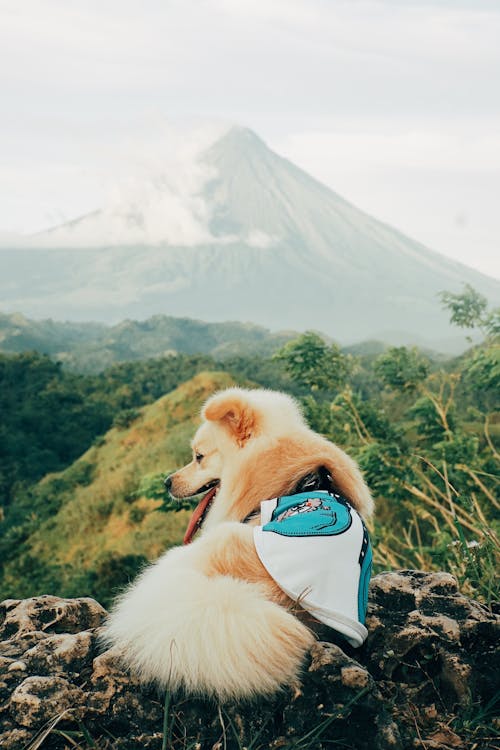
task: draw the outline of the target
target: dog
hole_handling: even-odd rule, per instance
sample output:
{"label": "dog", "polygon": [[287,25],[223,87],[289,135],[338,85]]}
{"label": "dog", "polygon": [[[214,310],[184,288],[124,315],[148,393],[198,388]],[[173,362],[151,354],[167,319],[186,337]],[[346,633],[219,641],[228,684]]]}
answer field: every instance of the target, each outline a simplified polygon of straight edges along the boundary
{"label": "dog", "polygon": [[[192,517],[183,546],[171,549],[145,570],[117,600],[106,622],[104,640],[144,682],[154,682],[161,687],[228,701],[272,694],[288,685],[296,685],[307,654],[316,637],[315,625],[322,622],[335,628],[357,646],[367,634],[351,603],[347,617],[332,601],[338,615],[307,605],[311,562],[329,552],[315,553],[313,545],[346,539],[345,528],[356,534],[355,562],[346,564],[347,547],[337,555],[338,571],[330,558],[328,575],[334,589],[353,573],[357,589],[359,578],[358,553],[369,544],[362,520],[373,514],[373,499],[356,464],[343,450],[307,427],[297,402],[282,392],[231,388],[211,396],[202,409],[202,423],[192,440],[193,460],[165,481],[172,495],[180,499],[206,493]],[[320,509],[322,516],[311,531],[298,539],[296,529]],[[270,574],[267,557],[286,570],[283,575],[298,579],[294,584]],[[296,554],[294,544],[307,544],[305,564]],[[366,608],[367,578],[365,574],[363,598]]]}

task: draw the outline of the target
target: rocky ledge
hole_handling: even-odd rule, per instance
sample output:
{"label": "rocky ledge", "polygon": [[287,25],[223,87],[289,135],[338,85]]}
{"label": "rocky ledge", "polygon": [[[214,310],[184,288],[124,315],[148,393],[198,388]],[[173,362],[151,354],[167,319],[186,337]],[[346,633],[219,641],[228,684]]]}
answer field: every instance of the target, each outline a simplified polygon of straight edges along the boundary
{"label": "rocky ledge", "polygon": [[316,642],[306,666],[301,692],[245,704],[218,705],[201,699],[172,696],[164,712],[165,697],[151,688],[143,687],[127,674],[110,652],[100,653],[97,637],[106,612],[94,599],[62,599],[50,596],[4,601],[0,606],[0,746],[3,750],[85,748],[104,750],[161,750],[164,734],[166,747],[177,749],[310,748],[340,747],[376,750],[417,748],[490,748],[494,746],[493,704],[500,672],[498,640],[499,618],[480,604],[458,593],[456,580],[449,574],[402,571],[377,574],[371,582],[368,624],[370,635],[362,649],[355,650],[327,642]]}

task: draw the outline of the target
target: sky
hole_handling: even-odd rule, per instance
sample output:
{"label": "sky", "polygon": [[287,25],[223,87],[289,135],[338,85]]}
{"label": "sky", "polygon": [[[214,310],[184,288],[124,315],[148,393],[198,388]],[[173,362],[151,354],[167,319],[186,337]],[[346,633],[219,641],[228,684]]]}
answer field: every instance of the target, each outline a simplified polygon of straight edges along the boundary
{"label": "sky", "polygon": [[147,164],[169,160],[179,147],[179,136],[196,126],[210,128],[235,123],[252,128],[276,151],[299,165],[357,206],[442,253],[500,279],[500,0],[84,0],[0,0],[0,83],[2,107],[0,122],[0,236],[36,232],[100,207],[117,181],[130,179]]}

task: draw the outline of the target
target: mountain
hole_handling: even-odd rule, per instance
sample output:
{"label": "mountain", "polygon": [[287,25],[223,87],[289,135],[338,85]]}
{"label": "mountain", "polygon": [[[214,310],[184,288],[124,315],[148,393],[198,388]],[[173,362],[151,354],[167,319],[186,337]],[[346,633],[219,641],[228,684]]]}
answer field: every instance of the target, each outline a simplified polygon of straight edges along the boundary
{"label": "mountain", "polygon": [[93,373],[101,371],[114,363],[147,359],[173,354],[206,354],[220,360],[241,355],[250,356],[270,356],[288,341],[299,334],[293,331],[273,333],[260,326],[235,322],[219,323],[207,323],[195,320],[156,315],[144,321],[125,320],[114,326],[102,324],[54,321],[50,319],[38,321],[29,319],[19,313],[9,314],[0,314],[0,352],[15,353],[35,350],[63,362],[66,367],[81,372]]}
{"label": "mountain", "polygon": [[390,341],[419,338],[428,344],[451,335],[448,323],[437,296],[441,290],[457,291],[467,282],[494,302],[500,299],[500,282],[440,255],[359,210],[271,149],[249,129],[234,127],[199,154],[188,167],[168,170],[146,177],[120,193],[105,208],[33,237],[28,246],[6,247],[0,251],[0,296],[4,309],[18,309],[31,316],[114,321],[125,318],[143,318],[160,313],[209,320],[247,320],[273,328],[319,329],[345,343],[369,337]]}
{"label": "mountain", "polygon": [[94,323],[65,322],[55,321],[51,319],[39,320],[32,320],[20,313],[7,314],[0,312],[0,351],[7,353],[18,353],[28,351],[37,351],[45,354],[52,355],[73,351],[94,341],[102,340],[109,327],[104,324]]}

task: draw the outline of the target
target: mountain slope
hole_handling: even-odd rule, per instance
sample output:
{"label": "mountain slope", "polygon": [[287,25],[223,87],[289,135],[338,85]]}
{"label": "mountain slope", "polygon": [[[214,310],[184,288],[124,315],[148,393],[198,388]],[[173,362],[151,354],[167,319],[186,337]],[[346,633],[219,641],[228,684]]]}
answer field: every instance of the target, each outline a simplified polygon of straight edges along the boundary
{"label": "mountain slope", "polygon": [[61,595],[92,594],[112,586],[114,577],[120,578],[121,585],[147,559],[157,558],[167,547],[181,542],[189,515],[187,511],[164,513],[156,512],[162,501],[162,476],[187,462],[191,454],[189,442],[197,427],[201,404],[216,390],[235,384],[227,373],[203,372],[183,384],[177,389],[142,409],[138,417],[128,426],[113,428],[69,468],[58,474],[48,475],[31,490],[29,523],[33,530],[26,540],[8,549],[9,534],[5,532],[2,550],[6,562],[0,582],[0,599],[11,596],[41,594],[53,589]]}
{"label": "mountain slope", "polygon": [[35,247],[0,251],[0,293],[6,307],[32,315],[111,320],[128,317],[142,318],[160,312],[209,320],[248,320],[275,328],[319,329],[343,342],[368,337],[399,339],[401,330],[428,341],[450,334],[446,316],[440,309],[437,293],[445,289],[456,291],[467,281],[494,302],[500,298],[500,283],[428,249],[359,210],[269,148],[251,130],[232,128],[197,158],[189,180],[177,183],[173,175],[160,173],[145,181],[123,200],[37,237]]}
{"label": "mountain slope", "polygon": [[222,323],[205,323],[201,321],[157,315],[144,321],[125,320],[114,326],[101,324],[31,320],[20,314],[0,314],[0,352],[13,353],[35,350],[52,356],[69,368],[82,372],[98,372],[117,362],[132,361],[163,356],[175,353],[210,355],[220,360],[240,355],[253,356],[269,356],[298,334],[293,332],[272,333],[267,329],[255,325],[234,322]]}

